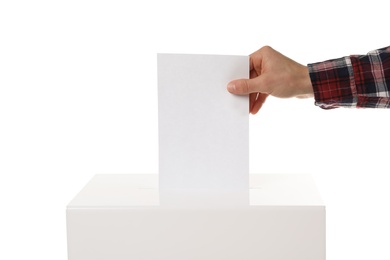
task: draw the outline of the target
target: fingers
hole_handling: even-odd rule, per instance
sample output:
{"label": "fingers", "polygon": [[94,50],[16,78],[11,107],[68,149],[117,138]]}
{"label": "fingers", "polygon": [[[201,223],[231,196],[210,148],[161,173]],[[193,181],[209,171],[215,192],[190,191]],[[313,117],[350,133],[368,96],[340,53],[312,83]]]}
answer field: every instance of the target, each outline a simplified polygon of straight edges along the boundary
{"label": "fingers", "polygon": [[250,70],[251,72],[254,68],[254,59],[250,56],[249,55],[250,61]]}
{"label": "fingers", "polygon": [[251,93],[249,96],[249,112],[253,111],[252,110],[253,105],[254,105],[256,100],[258,97],[259,93]]}
{"label": "fingers", "polygon": [[244,79],[234,80],[229,83],[227,87],[227,89],[230,93],[240,95],[247,95],[251,93],[260,92],[261,92],[261,87],[260,80],[261,82],[261,77],[256,77],[258,78],[248,79]]}
{"label": "fingers", "polygon": [[260,110],[265,101],[268,96],[267,94],[259,93],[253,93],[250,95],[252,95],[256,98],[254,99],[250,98],[250,113],[254,115],[255,114]]}

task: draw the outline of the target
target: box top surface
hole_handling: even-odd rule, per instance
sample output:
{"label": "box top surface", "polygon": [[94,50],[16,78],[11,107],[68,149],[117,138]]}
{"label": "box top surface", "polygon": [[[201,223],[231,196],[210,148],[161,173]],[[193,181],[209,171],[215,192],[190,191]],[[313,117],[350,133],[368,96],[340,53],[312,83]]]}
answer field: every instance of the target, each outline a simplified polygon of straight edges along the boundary
{"label": "box top surface", "polygon": [[158,188],[158,174],[99,174],[94,176],[91,180],[68,205],[67,209],[96,208],[141,208],[145,209],[150,208],[194,208],[221,207],[234,208],[238,207],[250,209],[267,206],[325,206],[311,176],[306,174],[250,174],[250,186],[249,190],[240,192],[221,192],[217,193],[214,191],[198,193],[199,192],[178,191],[167,193],[162,193]]}

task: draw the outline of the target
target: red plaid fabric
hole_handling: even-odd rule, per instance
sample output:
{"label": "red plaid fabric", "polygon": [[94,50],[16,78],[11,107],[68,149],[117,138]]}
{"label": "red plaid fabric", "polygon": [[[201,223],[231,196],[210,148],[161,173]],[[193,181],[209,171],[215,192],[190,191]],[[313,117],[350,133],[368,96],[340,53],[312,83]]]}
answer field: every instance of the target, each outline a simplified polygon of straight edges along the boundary
{"label": "red plaid fabric", "polygon": [[316,105],[326,109],[341,107],[376,108],[390,108],[390,46],[369,52],[367,55],[353,55],[317,63],[308,64],[309,72],[313,87]]}

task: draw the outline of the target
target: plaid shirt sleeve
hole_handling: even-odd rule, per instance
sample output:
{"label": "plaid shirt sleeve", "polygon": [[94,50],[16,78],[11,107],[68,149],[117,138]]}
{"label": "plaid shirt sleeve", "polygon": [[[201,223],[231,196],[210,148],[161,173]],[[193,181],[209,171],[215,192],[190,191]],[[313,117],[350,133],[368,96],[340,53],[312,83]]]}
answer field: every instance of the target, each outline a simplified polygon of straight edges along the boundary
{"label": "plaid shirt sleeve", "polygon": [[324,109],[328,109],[340,107],[375,108],[390,108],[390,46],[384,48],[372,51],[365,55],[353,55],[317,63],[308,64],[309,72],[314,92],[315,101],[315,105],[319,106]]}

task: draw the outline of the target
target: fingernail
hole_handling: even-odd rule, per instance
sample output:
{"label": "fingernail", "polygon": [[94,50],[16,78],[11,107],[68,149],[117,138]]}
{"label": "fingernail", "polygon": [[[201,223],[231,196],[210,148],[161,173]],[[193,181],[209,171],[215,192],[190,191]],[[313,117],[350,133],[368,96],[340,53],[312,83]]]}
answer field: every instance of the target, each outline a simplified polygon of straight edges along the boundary
{"label": "fingernail", "polygon": [[227,87],[227,90],[230,92],[235,92],[236,88],[235,84],[233,83],[229,83]]}

